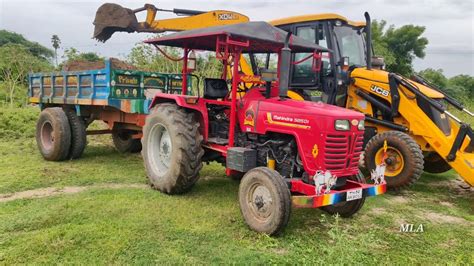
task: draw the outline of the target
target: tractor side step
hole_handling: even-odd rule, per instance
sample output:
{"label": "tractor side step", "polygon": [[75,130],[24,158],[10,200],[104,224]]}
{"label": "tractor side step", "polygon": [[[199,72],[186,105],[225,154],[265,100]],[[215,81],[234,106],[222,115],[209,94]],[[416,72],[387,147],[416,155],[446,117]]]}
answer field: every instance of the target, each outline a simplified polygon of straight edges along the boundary
{"label": "tractor side step", "polygon": [[212,138],[208,138],[208,143],[212,143],[221,145],[225,145],[228,144],[228,139],[226,139],[218,137],[210,137]]}

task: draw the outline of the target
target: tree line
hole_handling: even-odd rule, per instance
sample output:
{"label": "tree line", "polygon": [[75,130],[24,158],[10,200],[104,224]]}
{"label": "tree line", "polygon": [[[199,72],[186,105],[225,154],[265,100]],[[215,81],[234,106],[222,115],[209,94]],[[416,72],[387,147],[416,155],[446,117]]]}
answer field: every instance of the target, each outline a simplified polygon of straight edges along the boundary
{"label": "tree line", "polygon": [[[12,106],[21,106],[26,104],[27,98],[27,77],[29,72],[44,72],[61,69],[63,64],[72,61],[99,61],[105,58],[93,52],[81,52],[74,48],[65,49],[60,63],[58,63],[57,50],[62,46],[58,35],[53,35],[51,39],[51,49],[36,42],[28,40],[20,34],[0,29],[0,103]],[[373,21],[372,32],[375,54],[384,58],[387,70],[409,77],[415,73],[412,62],[416,58],[424,58],[428,40],[422,36],[425,30],[424,26],[406,25],[398,28],[393,25],[388,26],[385,20]],[[179,62],[166,59],[163,55],[150,46],[142,44],[137,44],[126,57],[126,62],[140,69],[168,73],[180,73],[181,66]],[[441,69],[434,69],[428,68],[417,73],[448,93],[465,101],[472,101],[474,94],[474,77],[469,75],[458,75],[448,79]],[[197,69],[194,74],[198,76],[216,76],[222,70],[219,61],[209,53],[197,58]],[[164,48],[169,57],[180,58],[178,49]]]}

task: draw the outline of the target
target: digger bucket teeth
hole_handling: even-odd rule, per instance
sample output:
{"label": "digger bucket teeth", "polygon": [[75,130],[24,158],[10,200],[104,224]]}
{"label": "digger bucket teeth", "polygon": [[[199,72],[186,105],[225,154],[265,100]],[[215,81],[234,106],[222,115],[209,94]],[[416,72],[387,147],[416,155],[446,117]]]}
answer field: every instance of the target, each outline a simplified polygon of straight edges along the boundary
{"label": "digger bucket teeth", "polygon": [[93,23],[95,26],[93,39],[94,38],[102,42],[106,41],[116,32],[134,32],[138,27],[138,22],[133,10],[123,7],[117,4],[106,3],[99,7],[96,13],[95,19]]}

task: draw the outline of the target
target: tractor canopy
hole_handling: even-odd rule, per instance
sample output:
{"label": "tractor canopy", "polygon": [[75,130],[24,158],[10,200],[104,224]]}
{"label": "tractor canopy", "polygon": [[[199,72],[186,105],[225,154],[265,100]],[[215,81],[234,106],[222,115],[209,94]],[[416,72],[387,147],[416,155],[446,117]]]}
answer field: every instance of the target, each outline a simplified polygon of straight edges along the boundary
{"label": "tractor canopy", "polygon": [[[239,24],[211,27],[180,32],[167,35],[145,41],[147,43],[155,45],[162,45],[174,47],[204,50],[211,51],[215,51],[219,38],[229,38],[236,42],[240,42],[241,52],[246,53],[264,53],[273,52],[278,53],[284,46],[286,37],[288,33],[265,22],[249,22]],[[292,52],[331,52],[328,49],[296,36],[291,36],[289,42],[289,46]]]}

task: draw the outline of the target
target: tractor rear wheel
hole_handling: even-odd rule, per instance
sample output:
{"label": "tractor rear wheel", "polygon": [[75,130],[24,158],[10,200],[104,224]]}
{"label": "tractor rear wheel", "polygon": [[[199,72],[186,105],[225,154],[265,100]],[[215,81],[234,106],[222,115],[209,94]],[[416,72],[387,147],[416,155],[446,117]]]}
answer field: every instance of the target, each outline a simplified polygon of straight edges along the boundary
{"label": "tractor rear wheel", "polygon": [[[339,203],[332,205],[322,207],[321,209],[326,212],[332,215],[335,214],[339,214],[341,217],[348,218],[352,216],[358,212],[361,209],[365,202],[365,196],[361,196],[363,198],[350,201],[347,201]],[[347,178],[350,180],[357,181],[355,182],[362,183],[366,183],[363,175],[360,171],[357,175]]]}
{"label": "tractor rear wheel", "polygon": [[142,147],[140,140],[141,139],[135,139],[132,137],[133,133],[132,131],[118,130],[114,130],[112,133],[112,137],[114,145],[117,151],[121,152],[122,153],[136,153],[141,151]]}
{"label": "tractor rear wheel", "polygon": [[423,172],[423,154],[418,144],[408,135],[402,132],[396,131],[388,131],[376,135],[370,139],[365,148],[364,157],[366,167],[369,172],[375,169],[377,165],[382,163],[384,151],[383,149],[385,140],[387,141],[387,157],[384,162],[387,164],[385,172],[385,180],[389,189],[398,190],[409,186],[415,183],[419,178]]}
{"label": "tractor rear wheel", "polygon": [[247,172],[242,179],[239,188],[239,197],[240,209],[245,221],[252,230],[259,232],[266,233],[270,235],[278,235],[285,227],[289,220],[291,209],[291,197],[289,189],[282,176],[276,171],[266,167],[257,167]]}
{"label": "tractor rear wheel", "polygon": [[69,109],[64,111],[68,119],[70,125],[71,133],[71,144],[68,157],[71,159],[76,159],[81,157],[85,148],[87,143],[86,134],[86,127],[83,119],[76,115],[74,111]]}
{"label": "tractor rear wheel", "polygon": [[45,159],[51,161],[61,161],[67,159],[71,144],[71,131],[67,116],[61,108],[56,107],[52,108],[45,108],[40,114],[36,127],[36,141],[40,152]]}
{"label": "tractor rear wheel", "polygon": [[153,107],[146,119],[145,127],[143,128],[142,151],[146,172],[150,183],[153,188],[168,194],[177,194],[187,192],[196,182],[199,178],[199,172],[202,167],[202,157],[204,153],[201,143],[203,139],[199,130],[200,124],[197,120],[194,114],[188,112],[174,104],[165,103]]}
{"label": "tractor rear wheel", "polygon": [[435,174],[442,173],[449,171],[451,167],[440,155],[435,152],[430,152],[424,156],[424,171]]}

